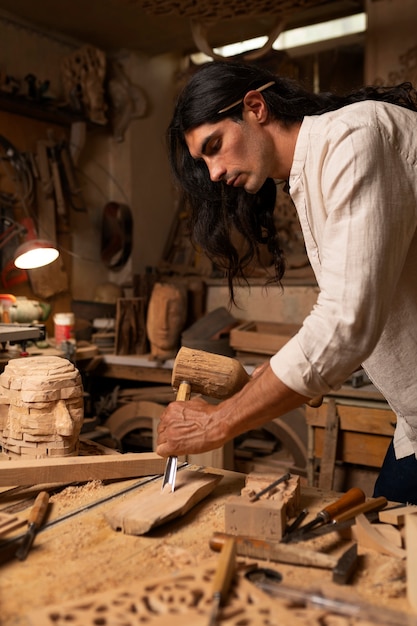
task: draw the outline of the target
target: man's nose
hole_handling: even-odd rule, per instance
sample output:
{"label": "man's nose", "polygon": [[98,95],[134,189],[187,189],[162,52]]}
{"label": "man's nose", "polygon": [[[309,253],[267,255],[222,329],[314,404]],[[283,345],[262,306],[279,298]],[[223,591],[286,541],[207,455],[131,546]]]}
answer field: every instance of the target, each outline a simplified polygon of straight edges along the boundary
{"label": "man's nose", "polygon": [[208,165],[210,175],[210,179],[214,182],[218,182],[222,181],[225,177],[226,173],[226,169],[219,163],[212,163]]}

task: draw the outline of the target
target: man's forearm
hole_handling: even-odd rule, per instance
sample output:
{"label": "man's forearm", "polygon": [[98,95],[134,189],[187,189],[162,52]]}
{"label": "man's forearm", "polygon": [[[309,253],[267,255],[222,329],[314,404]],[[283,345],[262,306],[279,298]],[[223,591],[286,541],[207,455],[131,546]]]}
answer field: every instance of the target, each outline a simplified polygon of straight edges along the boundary
{"label": "man's forearm", "polygon": [[240,391],[231,398],[223,402],[218,406],[219,412],[218,416],[220,430],[222,428],[224,440],[229,440],[251,429],[256,428],[300,406],[310,399],[299,394],[286,386],[274,373],[269,365]]}

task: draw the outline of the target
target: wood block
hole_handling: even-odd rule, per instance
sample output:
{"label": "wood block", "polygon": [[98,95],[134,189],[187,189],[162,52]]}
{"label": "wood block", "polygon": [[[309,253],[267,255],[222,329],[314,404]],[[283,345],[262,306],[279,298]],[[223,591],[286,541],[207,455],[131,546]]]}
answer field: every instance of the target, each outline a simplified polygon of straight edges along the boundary
{"label": "wood block", "polygon": [[205,472],[184,470],[177,473],[175,492],[167,490],[161,491],[161,483],[159,482],[148,485],[135,495],[119,503],[104,516],[114,530],[122,530],[125,534],[136,535],[143,535],[153,528],[183,515],[212,491],[222,479],[222,475]]}
{"label": "wood block", "polygon": [[406,540],[407,562],[406,566],[407,576],[407,597],[410,604],[414,611],[417,611],[417,560],[415,557],[415,548],[417,541],[417,513],[415,513],[406,516],[405,526],[406,530]]}
{"label": "wood block", "polygon": [[280,540],[284,534],[288,516],[292,517],[299,511],[300,495],[300,476],[291,476],[289,480],[281,483],[274,488],[262,495],[254,502],[252,498],[275,481],[276,477],[249,474],[246,480],[246,485],[242,490],[240,496],[233,496],[225,503],[225,532],[235,535],[243,535],[266,540]]}
{"label": "wood block", "polygon": [[[298,512],[300,508],[300,477],[297,475],[291,475],[288,481],[284,481],[268,491],[260,497],[261,500],[273,502],[275,507],[279,504],[284,506],[286,517],[294,517]],[[278,478],[274,476],[256,473],[252,473],[247,475],[244,488],[240,491],[242,496],[252,497],[273,483]]]}
{"label": "wood block", "polygon": [[417,513],[417,505],[406,505],[406,506],[395,508],[383,510],[379,512],[379,521],[382,522],[395,525],[400,526],[405,524],[406,518],[409,514],[413,514]]}
{"label": "wood block", "polygon": [[243,535],[257,539],[274,540],[279,541],[283,536],[285,529],[287,518],[285,504],[282,502],[277,502],[266,500],[259,500],[255,502],[251,502],[248,496],[232,496],[225,504],[225,532],[234,535]]}

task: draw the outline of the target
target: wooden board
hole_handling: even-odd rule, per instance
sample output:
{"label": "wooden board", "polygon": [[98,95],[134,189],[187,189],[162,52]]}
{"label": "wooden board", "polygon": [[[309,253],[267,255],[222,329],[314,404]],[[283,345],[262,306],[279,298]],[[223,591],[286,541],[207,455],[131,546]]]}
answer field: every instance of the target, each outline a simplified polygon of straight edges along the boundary
{"label": "wooden board", "polygon": [[72,457],[48,458],[28,460],[10,460],[0,461],[0,486],[7,486],[61,482],[84,482],[94,480],[119,479],[159,474],[163,473],[166,460],[154,453],[127,453],[129,454],[95,456],[91,457],[82,456]]}
{"label": "wooden board", "polygon": [[113,530],[122,530],[125,534],[138,535],[145,534],[151,529],[175,518],[183,515],[212,491],[222,478],[221,474],[184,470],[177,473],[175,492],[170,491],[165,487],[165,492],[161,492],[161,483],[149,485],[138,494],[116,505],[113,509],[106,513],[106,518]]}
{"label": "wooden board", "polygon": [[291,337],[295,335],[301,327],[297,324],[290,324],[255,321],[250,321],[240,325],[230,331],[230,344],[232,348],[240,351],[273,355],[287,343]]}

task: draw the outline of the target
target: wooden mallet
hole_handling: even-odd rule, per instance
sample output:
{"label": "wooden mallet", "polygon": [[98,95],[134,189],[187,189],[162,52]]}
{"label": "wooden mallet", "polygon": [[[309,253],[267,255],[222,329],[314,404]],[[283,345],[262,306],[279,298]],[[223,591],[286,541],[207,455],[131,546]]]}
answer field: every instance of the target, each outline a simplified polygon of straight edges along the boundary
{"label": "wooden mallet", "polygon": [[[204,351],[182,347],[178,352],[175,360],[172,375],[172,386],[176,391],[184,381],[189,382],[193,393],[200,393],[206,396],[222,400],[230,397],[240,390],[250,381],[251,377],[237,359]],[[320,396],[307,401],[310,406],[319,407],[324,399]]]}

